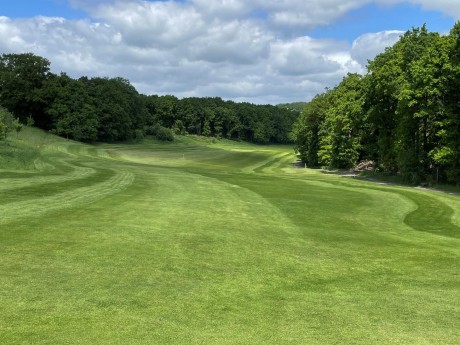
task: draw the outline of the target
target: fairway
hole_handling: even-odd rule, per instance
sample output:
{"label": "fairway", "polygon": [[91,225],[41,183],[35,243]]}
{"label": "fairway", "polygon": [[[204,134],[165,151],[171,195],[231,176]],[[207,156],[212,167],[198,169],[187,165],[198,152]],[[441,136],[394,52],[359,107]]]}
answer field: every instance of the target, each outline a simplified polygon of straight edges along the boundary
{"label": "fairway", "polygon": [[264,146],[195,137],[178,137],[172,144],[148,140],[138,144],[87,145],[66,140],[26,127],[20,138],[11,141],[28,149],[20,158],[3,154],[0,170],[0,344],[428,344],[460,344],[460,196],[381,184],[294,167],[295,156],[290,146]]}

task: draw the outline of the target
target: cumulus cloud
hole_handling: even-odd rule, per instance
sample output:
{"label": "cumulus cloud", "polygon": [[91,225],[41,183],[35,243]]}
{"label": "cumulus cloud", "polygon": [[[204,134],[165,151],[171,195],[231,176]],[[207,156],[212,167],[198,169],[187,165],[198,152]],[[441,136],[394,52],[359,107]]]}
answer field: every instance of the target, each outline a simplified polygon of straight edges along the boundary
{"label": "cumulus cloud", "polygon": [[341,66],[333,57],[335,52],[339,50],[341,45],[344,50],[348,47],[342,46],[345,44],[337,44],[337,42],[324,40],[315,40],[309,37],[301,37],[290,41],[280,40],[273,42],[271,46],[271,52],[269,62],[272,67],[279,73],[289,76],[302,76],[307,77],[320,71],[323,73],[329,73],[340,70]]}
{"label": "cumulus cloud", "polygon": [[[435,0],[437,1],[429,0],[409,0],[408,2],[415,4],[422,5],[423,8],[427,10],[432,10],[439,11],[447,15],[447,16],[452,17],[457,20],[460,20],[460,2],[455,0]],[[385,3],[394,4],[403,2],[405,1],[399,0],[381,0],[378,2]]]}
{"label": "cumulus cloud", "polygon": [[386,31],[374,33],[369,33],[362,35],[355,40],[352,45],[351,54],[352,58],[356,61],[363,66],[367,65],[368,60],[372,60],[378,54],[384,51],[386,47],[390,47],[399,40],[400,36],[405,33],[402,31],[393,30],[391,31]]}
{"label": "cumulus cloud", "polygon": [[[138,90],[145,93],[174,94],[180,97],[193,96],[218,96],[229,99],[259,103],[272,103],[307,100],[328,86],[333,86],[348,72],[363,72],[366,62],[398,39],[400,32],[390,31],[363,34],[352,43],[331,39],[315,39],[305,35],[306,30],[331,23],[352,10],[371,2],[371,0],[212,0],[153,1],[131,0],[68,0],[73,6],[88,13],[88,19],[70,20],[62,18],[37,17],[25,19],[0,18],[0,53],[31,52],[50,59],[54,73],[64,71],[73,76],[121,76],[129,79]],[[460,6],[451,1],[414,1],[425,6],[460,14]],[[381,3],[394,3],[398,0],[376,0]]]}

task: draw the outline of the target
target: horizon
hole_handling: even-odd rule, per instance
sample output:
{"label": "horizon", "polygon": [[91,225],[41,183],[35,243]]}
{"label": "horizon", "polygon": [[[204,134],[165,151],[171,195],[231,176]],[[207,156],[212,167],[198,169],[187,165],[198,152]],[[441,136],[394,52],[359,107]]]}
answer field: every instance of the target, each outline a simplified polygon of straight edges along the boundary
{"label": "horizon", "polygon": [[429,31],[446,34],[460,17],[460,4],[432,4],[426,0],[408,2],[393,0],[341,2],[337,0],[312,1],[300,2],[295,0],[255,2],[247,5],[243,0],[217,1],[211,5],[202,0],[174,1],[143,1],[137,0],[117,1],[47,0],[39,2],[27,0],[4,4],[0,11],[0,53],[21,53],[30,52],[49,59],[53,73],[65,72],[72,77],[124,77],[142,94],[173,95],[179,98],[192,97],[219,97],[225,100],[258,104],[275,104],[308,101],[327,87],[333,87],[348,73],[365,73],[366,62],[396,42],[404,31],[426,24]]}

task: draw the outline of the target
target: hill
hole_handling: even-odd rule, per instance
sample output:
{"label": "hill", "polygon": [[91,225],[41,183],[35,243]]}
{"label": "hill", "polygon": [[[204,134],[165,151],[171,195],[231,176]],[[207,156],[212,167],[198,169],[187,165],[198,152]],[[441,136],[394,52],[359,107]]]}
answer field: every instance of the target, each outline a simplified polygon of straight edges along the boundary
{"label": "hill", "polygon": [[0,172],[0,273],[0,343],[133,344],[312,344],[343,343],[388,344],[409,343],[458,344],[460,321],[458,262],[460,258],[460,199],[456,196],[401,187],[387,186],[294,167],[295,156],[288,146],[259,145],[191,136],[179,136],[172,142],[165,143],[148,139],[136,144],[84,144],[60,138],[35,129],[25,128],[18,139],[10,137],[7,146],[0,144],[1,150],[12,150],[16,153],[6,160],[3,154]]}

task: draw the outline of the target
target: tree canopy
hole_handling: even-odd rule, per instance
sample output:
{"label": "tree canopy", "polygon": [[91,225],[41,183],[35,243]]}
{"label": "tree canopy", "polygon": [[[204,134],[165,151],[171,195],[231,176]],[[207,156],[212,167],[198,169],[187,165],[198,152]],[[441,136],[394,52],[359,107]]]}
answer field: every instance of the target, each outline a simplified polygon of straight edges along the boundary
{"label": "tree canopy", "polygon": [[138,93],[128,80],[121,78],[90,78],[83,76],[75,80],[64,73],[57,75],[50,72],[50,62],[44,58],[28,53],[26,54],[5,54],[0,56],[0,104],[10,111],[24,123],[28,122],[62,136],[81,141],[119,141],[138,138],[150,133],[162,133],[160,137],[171,139],[170,133],[183,134],[187,133],[248,141],[258,143],[287,143],[292,142],[290,134],[295,120],[300,112],[282,107],[225,101],[217,97],[198,98],[194,97],[181,99],[174,96],[145,95]]}
{"label": "tree canopy", "polygon": [[303,110],[294,127],[296,148],[302,160],[311,166],[326,166],[332,168],[350,168],[363,159],[373,160],[377,168],[386,171],[400,173],[407,182],[417,183],[434,178],[460,183],[460,96],[458,92],[460,84],[460,23],[457,23],[447,36],[429,32],[425,26],[407,31],[396,44],[388,48],[367,65],[368,72],[363,76],[352,74],[345,77],[339,85],[314,98]]}

